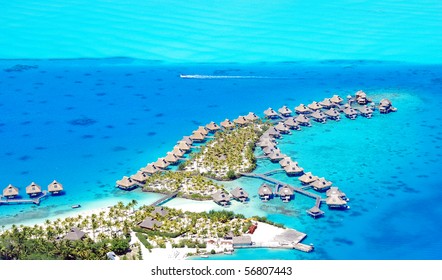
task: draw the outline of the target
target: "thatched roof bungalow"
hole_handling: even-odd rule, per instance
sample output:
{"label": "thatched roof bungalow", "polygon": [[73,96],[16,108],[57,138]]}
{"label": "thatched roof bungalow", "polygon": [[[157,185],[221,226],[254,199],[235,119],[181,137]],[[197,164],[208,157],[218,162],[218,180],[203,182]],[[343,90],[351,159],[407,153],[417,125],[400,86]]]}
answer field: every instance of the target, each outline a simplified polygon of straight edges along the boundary
{"label": "thatched roof bungalow", "polygon": [[74,227],[63,237],[64,240],[77,241],[81,240],[86,237],[86,233],[79,229],[80,228]]}
{"label": "thatched roof bungalow", "polygon": [[332,186],[332,182],[330,181],[328,181],[324,178],[320,178],[315,181],[311,183],[310,182],[310,186],[312,186],[314,190],[322,192],[327,190]]}
{"label": "thatched roof bungalow", "polygon": [[322,109],[322,107],[318,102],[314,101],[312,103],[308,105],[308,108],[312,110],[312,111],[316,111]]}
{"label": "thatched roof bungalow", "polygon": [[268,146],[264,148],[263,149],[263,153],[266,155],[268,155],[274,152],[280,152],[280,150],[275,146]]}
{"label": "thatched roof bungalow", "polygon": [[184,150],[180,149],[178,145],[174,146],[174,147],[171,153],[173,153],[175,156],[179,157],[179,158],[184,156],[185,152]]}
{"label": "thatched roof bungalow", "polygon": [[278,113],[271,108],[269,107],[268,109],[264,111],[264,113],[265,117],[271,119],[279,117]]}
{"label": "thatched roof bungalow", "polygon": [[193,133],[199,133],[205,136],[208,136],[206,135],[210,132],[203,126],[199,126],[197,130],[193,131]]}
{"label": "thatched roof bungalow", "polygon": [[330,196],[326,198],[326,201],[325,201],[329,208],[343,209],[347,209],[348,208],[347,203],[347,201],[337,196]]}
{"label": "thatched roof bungalow", "polygon": [[172,165],[177,164],[179,162],[181,158],[176,155],[172,152],[168,152],[165,158],[164,159],[169,163]]}
{"label": "thatched roof bungalow", "polygon": [[352,120],[356,119],[356,118],[358,114],[356,110],[349,106],[347,106],[347,107],[343,109],[343,113],[344,113],[346,117]]}
{"label": "thatched roof bungalow", "polygon": [[222,190],[219,190],[213,194],[212,197],[214,202],[222,206],[227,206],[230,202],[230,196]]}
{"label": "thatched roof bungalow", "polygon": [[130,178],[137,183],[139,184],[137,185],[143,186],[145,184],[147,179],[148,179],[148,175],[140,170],[135,174],[130,177]]}
{"label": "thatched roof bungalow", "polygon": [[138,224],[138,226],[145,229],[152,230],[156,229],[162,226],[163,224],[163,223],[159,221],[154,218],[150,217],[146,217],[143,221]]}
{"label": "thatched roof bungalow", "polygon": [[322,108],[327,109],[331,108],[331,107],[335,106],[335,104],[331,102],[329,98],[325,98],[324,100],[319,102],[319,104]]}
{"label": "thatched roof bungalow", "polygon": [[269,154],[267,155],[270,160],[270,161],[275,163],[278,162],[285,157],[286,157],[286,155],[281,153],[279,150],[274,150],[276,151],[273,151]]}
{"label": "thatched roof bungalow", "polygon": [[231,129],[235,127],[235,124],[228,119],[225,119],[224,121],[220,123],[221,127],[223,127],[225,129]]}
{"label": "thatched roof bungalow", "polygon": [[210,123],[206,125],[206,127],[211,133],[212,131],[212,133],[217,131],[221,129],[221,127],[216,124],[216,123],[212,121],[211,123],[210,121]]}
{"label": "thatched roof bungalow", "polygon": [[199,132],[195,132],[190,136],[190,140],[191,139],[196,142],[203,142],[205,139],[205,135]]}
{"label": "thatched roof bungalow", "polygon": [[236,187],[235,189],[231,191],[231,196],[235,199],[241,202],[244,202],[248,200],[249,196],[249,195],[244,189],[240,187]]}
{"label": "thatched roof bungalow", "polygon": [[310,114],[312,112],[308,107],[303,104],[298,105],[300,106],[295,107],[295,112],[298,114]]}
{"label": "thatched roof bungalow", "polygon": [[278,124],[273,127],[279,132],[283,134],[289,134],[290,132],[290,131],[289,127],[284,124],[284,122],[279,122]]}
{"label": "thatched roof bungalow", "polygon": [[144,173],[151,175],[161,171],[161,169],[154,165],[156,164],[153,163],[148,164],[146,167],[145,167],[139,170],[142,171]]}
{"label": "thatched roof bungalow", "polygon": [[388,99],[382,99],[379,104],[379,109],[380,113],[385,114],[389,113],[390,112],[396,112],[397,110],[397,108],[393,107],[391,101]]}
{"label": "thatched roof bungalow", "polygon": [[248,121],[244,116],[240,116],[236,119],[234,119],[234,123],[239,126],[243,126],[247,124],[248,122]]}
{"label": "thatched roof bungalow", "polygon": [[283,202],[288,202],[293,198],[294,194],[294,189],[289,186],[285,185],[281,187],[280,187],[278,191],[278,195],[279,195]]}
{"label": "thatched roof bungalow", "polygon": [[304,172],[304,170],[301,166],[300,168],[297,162],[290,162],[289,164],[283,167],[283,168],[287,175],[292,176],[299,176],[303,174]]}
{"label": "thatched roof bungalow", "polygon": [[291,158],[288,156],[285,157],[279,161],[280,166],[283,168],[289,165],[293,162]]}
{"label": "thatched roof bungalow", "polygon": [[42,193],[42,188],[34,182],[31,183],[31,184],[26,187],[26,193],[30,196],[36,196]]}
{"label": "thatched roof bungalow", "polygon": [[259,141],[257,144],[257,146],[262,147],[260,148],[264,148],[270,146],[274,146],[275,144],[274,142],[270,140],[270,138],[266,139],[264,139]]}
{"label": "thatched roof bungalow", "polygon": [[298,123],[296,122],[294,117],[289,117],[291,118],[287,118],[284,122],[284,123],[289,129],[296,130],[300,130],[300,127]]}
{"label": "thatched roof bungalow", "polygon": [[3,196],[9,199],[12,198],[13,198],[19,195],[19,189],[11,184],[10,184],[4,189],[3,190]]}
{"label": "thatched roof bungalow", "polygon": [[334,108],[330,108],[330,109],[323,112],[329,119],[336,120],[340,120],[340,113]]}
{"label": "thatched roof bungalow", "polygon": [[124,190],[130,190],[139,186],[139,183],[136,181],[130,178],[131,177],[124,176],[121,180],[117,180],[116,183],[117,187]]}
{"label": "thatched roof bungalow", "polygon": [[370,102],[371,102],[371,100],[367,98],[367,97],[366,93],[361,90],[360,90],[356,92],[355,96],[356,102],[360,105],[364,105]]}
{"label": "thatched roof bungalow", "polygon": [[251,122],[255,122],[255,121],[259,120],[259,118],[255,113],[251,112],[249,112],[248,115],[245,116],[246,119]]}
{"label": "thatched roof bungalow", "polygon": [[282,105],[282,107],[278,109],[278,111],[281,115],[285,117],[289,117],[292,113],[292,112],[288,107],[284,105],[283,107]]}
{"label": "thatched roof bungalow", "polygon": [[189,147],[193,144],[193,140],[189,137],[191,136],[184,136],[181,140],[176,143],[183,142],[185,142]]}
{"label": "thatched roof bungalow", "polygon": [[263,201],[267,201],[272,198],[273,198],[273,191],[271,187],[268,184],[264,183],[259,187],[258,192],[258,194]]}
{"label": "thatched roof bungalow", "polygon": [[159,158],[155,163],[152,164],[157,168],[161,169],[165,169],[171,164],[168,162],[163,158]]}
{"label": "thatched roof bungalow", "polygon": [[182,150],[184,151],[188,151],[191,150],[191,144],[189,144],[184,141],[179,141],[176,146],[177,147]]}
{"label": "thatched roof bungalow", "polygon": [[321,123],[325,123],[327,119],[327,116],[319,110],[315,111],[309,116],[312,118],[317,122]]}
{"label": "thatched roof bungalow", "polygon": [[363,117],[370,118],[372,117],[373,111],[373,110],[366,105],[363,106],[357,109],[361,112],[360,113]]}
{"label": "thatched roof bungalow", "polygon": [[327,190],[326,195],[329,196],[337,196],[345,200],[348,200],[348,198],[347,198],[345,193],[338,189],[340,188],[337,187],[331,187],[329,188],[331,189]]}
{"label": "thatched roof bungalow", "polygon": [[312,173],[310,172],[308,172],[302,175],[302,176],[298,178],[300,182],[304,185],[310,184],[311,183],[317,180],[319,178],[316,176],[312,175]]}
{"label": "thatched roof bungalow", "polygon": [[55,180],[49,184],[48,187],[48,191],[53,194],[61,194],[59,193],[63,192],[63,185],[58,182]]}
{"label": "thatched roof bungalow", "polygon": [[338,95],[333,95],[329,100],[333,103],[337,105],[343,104],[342,103],[344,100]]}
{"label": "thatched roof bungalow", "polygon": [[295,121],[301,125],[306,126],[311,126],[310,121],[310,119],[303,114],[300,115],[295,118]]}
{"label": "thatched roof bungalow", "polygon": [[167,215],[168,214],[168,210],[161,206],[157,206],[151,213],[152,214],[155,216],[156,215],[162,216],[163,217]]}
{"label": "thatched roof bungalow", "polygon": [[324,213],[319,207],[315,206],[314,206],[308,210],[305,211],[311,216],[315,218],[319,217],[323,215],[324,215]]}

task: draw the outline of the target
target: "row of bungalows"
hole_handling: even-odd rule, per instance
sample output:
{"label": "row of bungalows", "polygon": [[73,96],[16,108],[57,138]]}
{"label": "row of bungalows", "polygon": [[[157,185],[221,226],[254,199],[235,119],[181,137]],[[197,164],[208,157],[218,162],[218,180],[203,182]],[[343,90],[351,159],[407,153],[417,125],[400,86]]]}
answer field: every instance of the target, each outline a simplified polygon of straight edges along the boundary
{"label": "row of bungalows", "polygon": [[280,197],[283,202],[289,202],[294,196],[294,188],[290,186],[287,185],[277,186],[278,190],[274,193],[272,187],[268,184],[267,183],[263,183],[259,188],[258,190],[258,194],[261,200],[265,202],[266,202],[275,197],[275,195]]}
{"label": "row of bungalows", "polygon": [[252,123],[257,121],[260,119],[255,113],[251,112],[250,112],[245,116],[238,116],[238,118],[234,119],[233,122],[229,119],[225,119],[224,121],[220,123],[221,128],[227,130],[229,130],[234,128],[237,126],[244,126],[250,123]]}
{"label": "row of bungalows", "polygon": [[[30,196],[31,197],[35,197],[40,195],[44,192],[42,189],[42,187],[34,182],[31,183],[31,184],[26,187],[26,194]],[[6,199],[11,199],[15,198],[19,196],[19,189],[11,184],[10,184],[5,188],[3,190],[3,197],[8,198]],[[63,185],[58,182],[55,180],[49,184],[48,187],[48,192],[52,194],[59,194],[64,191],[63,190]]]}
{"label": "row of bungalows", "polygon": [[318,178],[320,177],[314,175],[310,172],[307,172],[298,178],[302,185],[307,185],[311,187],[315,190],[319,192],[323,192],[327,190],[332,186],[332,182],[327,180],[324,178]]}
{"label": "row of bungalows", "polygon": [[329,208],[338,209],[348,209],[349,207],[347,204],[348,199],[345,194],[336,187],[330,187],[330,188],[326,193],[327,197],[325,201]]}
{"label": "row of bungalows", "polygon": [[212,195],[212,198],[214,202],[224,207],[230,204],[230,200],[233,199],[243,203],[247,202],[249,199],[249,195],[247,191],[240,187],[236,187],[236,188],[232,190],[229,194],[222,190],[219,190]]}
{"label": "row of bungalows", "polygon": [[297,162],[292,160],[290,157],[285,157],[280,161],[279,162],[280,166],[282,167],[288,176],[299,176],[303,174],[304,173],[304,169],[300,167],[299,166]]}

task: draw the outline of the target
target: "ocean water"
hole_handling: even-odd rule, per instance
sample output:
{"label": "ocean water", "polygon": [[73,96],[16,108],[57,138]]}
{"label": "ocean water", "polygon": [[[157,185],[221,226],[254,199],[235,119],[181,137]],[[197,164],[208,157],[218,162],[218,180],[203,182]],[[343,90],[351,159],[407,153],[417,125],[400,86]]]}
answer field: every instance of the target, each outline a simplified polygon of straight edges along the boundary
{"label": "ocean water", "polygon": [[[66,215],[76,213],[69,205],[80,203],[86,208],[133,199],[146,203],[154,201],[159,195],[120,191],[114,187],[115,181],[166,154],[181,137],[212,120],[217,122],[253,111],[261,115],[269,107],[278,108],[285,104],[292,108],[299,104],[322,99],[335,93],[345,96],[362,89],[375,99],[388,97],[399,110],[395,114],[376,115],[371,119],[343,120],[302,129],[280,140],[280,148],[295,159],[307,170],[331,180],[349,195],[351,209],[347,211],[327,211],[324,218],[313,220],[304,211],[312,206],[311,199],[298,196],[287,205],[276,199],[264,205],[256,196],[260,180],[244,178],[225,184],[230,189],[240,184],[253,195],[248,205],[233,203],[230,209],[249,215],[261,215],[309,234],[304,242],[315,244],[316,252],[308,254],[291,251],[260,251],[259,258],[305,259],[440,259],[442,243],[433,238],[439,232],[442,213],[436,206],[441,197],[439,173],[441,165],[441,91],[442,69],[441,65],[422,65],[403,63],[348,61],[301,62],[297,63],[213,64],[176,65],[131,59],[105,59],[100,60],[4,60],[0,62],[0,107],[3,112],[0,127],[2,152],[0,159],[1,172],[0,185],[15,184],[24,192],[24,187],[32,181],[45,186],[54,178],[65,184],[66,194],[43,201],[41,205],[0,206],[0,223],[4,225],[36,221],[57,215]],[[232,76],[255,76],[247,79],[180,79],[179,73]],[[274,169],[278,166],[261,159],[256,173]],[[258,258],[247,250],[239,250],[232,258]],[[297,180],[278,173],[276,178],[295,184]]]}

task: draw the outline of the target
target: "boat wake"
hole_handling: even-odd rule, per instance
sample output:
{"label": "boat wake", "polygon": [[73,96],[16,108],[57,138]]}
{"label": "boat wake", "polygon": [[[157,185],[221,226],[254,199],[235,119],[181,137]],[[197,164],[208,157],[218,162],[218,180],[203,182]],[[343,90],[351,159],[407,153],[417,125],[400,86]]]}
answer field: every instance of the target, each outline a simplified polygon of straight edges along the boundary
{"label": "boat wake", "polygon": [[180,78],[185,79],[286,79],[286,77],[281,77],[263,76],[255,76],[229,75],[188,75],[180,74]]}

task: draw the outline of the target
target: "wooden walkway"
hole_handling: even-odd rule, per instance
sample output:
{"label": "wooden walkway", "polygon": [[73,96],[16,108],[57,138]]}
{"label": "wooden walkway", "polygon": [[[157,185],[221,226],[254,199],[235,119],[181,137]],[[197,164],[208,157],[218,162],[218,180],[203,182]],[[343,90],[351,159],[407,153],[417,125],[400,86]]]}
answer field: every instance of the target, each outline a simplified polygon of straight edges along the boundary
{"label": "wooden walkway", "polygon": [[262,175],[269,176],[277,173],[284,172],[284,169],[274,169],[276,170],[272,170],[265,173]]}
{"label": "wooden walkway", "polygon": [[178,191],[174,192],[159,199],[151,204],[149,205],[152,206],[158,206],[176,197],[178,193]]}
{"label": "wooden walkway", "polygon": [[313,251],[314,247],[310,245],[307,245],[302,243],[284,244],[279,244],[274,242],[272,243],[254,243],[250,245],[233,245],[235,249],[257,248],[266,248],[287,249],[294,249],[305,252],[309,252]]}
{"label": "wooden walkway", "polygon": [[47,192],[45,191],[43,191],[41,196],[31,199],[6,199],[4,200],[0,199],[0,205],[17,204],[23,204],[32,203],[38,205],[40,204],[41,199],[42,199],[47,196]]}

